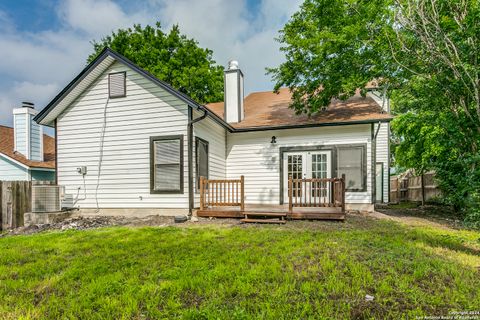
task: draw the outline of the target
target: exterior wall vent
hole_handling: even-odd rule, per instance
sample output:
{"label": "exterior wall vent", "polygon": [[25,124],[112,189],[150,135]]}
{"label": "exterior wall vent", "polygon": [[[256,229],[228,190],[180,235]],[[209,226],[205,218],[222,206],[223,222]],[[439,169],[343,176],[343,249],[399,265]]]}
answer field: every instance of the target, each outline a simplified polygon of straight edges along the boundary
{"label": "exterior wall vent", "polygon": [[116,98],[125,97],[126,95],[126,72],[118,72],[114,73],[110,73],[108,76],[109,90],[109,97],[112,98]]}

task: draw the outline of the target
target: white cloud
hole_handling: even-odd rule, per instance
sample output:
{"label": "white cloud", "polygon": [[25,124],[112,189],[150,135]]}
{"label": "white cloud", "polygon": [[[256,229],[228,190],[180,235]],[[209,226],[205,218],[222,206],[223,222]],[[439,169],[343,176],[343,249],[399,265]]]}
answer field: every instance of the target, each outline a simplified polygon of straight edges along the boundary
{"label": "white cloud", "polygon": [[119,28],[127,27],[131,26],[135,23],[155,21],[152,15],[148,16],[148,12],[141,11],[130,14],[125,12],[117,3],[109,0],[68,0],[61,4],[58,10],[59,16],[65,25],[75,30],[84,32],[89,35],[95,36],[100,35],[106,35]]}
{"label": "white cloud", "polygon": [[146,24],[159,20],[164,28],[169,28],[174,24],[179,24],[181,32],[199,41],[200,45],[213,50],[217,63],[225,66],[230,59],[238,59],[245,76],[246,92],[271,89],[273,85],[269,76],[265,76],[265,67],[277,66],[282,60],[282,55],[278,50],[279,44],[274,41],[278,31],[297,8],[301,0],[262,0],[255,12],[248,12],[246,1],[214,0],[153,0],[136,4],[143,7],[134,10],[123,7],[111,0],[66,0],[58,6],[56,13],[61,23],[59,29],[34,32],[21,32],[16,29],[15,25],[4,12],[0,12],[0,123],[12,125],[11,108],[26,99],[35,102],[38,108],[42,107],[84,67],[87,57],[92,49],[90,41],[99,39],[117,29],[131,26],[135,23]]}

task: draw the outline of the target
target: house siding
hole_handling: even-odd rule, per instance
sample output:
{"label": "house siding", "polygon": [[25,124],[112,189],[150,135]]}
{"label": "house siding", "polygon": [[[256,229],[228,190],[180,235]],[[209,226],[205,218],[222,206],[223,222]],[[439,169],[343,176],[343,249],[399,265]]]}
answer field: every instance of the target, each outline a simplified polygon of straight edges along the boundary
{"label": "house siding", "polygon": [[[379,163],[379,162],[383,163],[383,202],[385,203],[389,201],[389,190],[388,192],[389,184],[389,133],[390,127],[389,129],[390,123],[381,123],[377,136],[376,141],[376,162]],[[378,125],[377,125],[375,129],[376,130]]]}
{"label": "house siding", "polygon": [[27,169],[7,159],[0,155],[0,181],[22,181],[29,180],[28,172]]}
{"label": "house siding", "polygon": [[17,115],[14,115],[15,138],[15,145],[16,149],[14,150],[25,156],[27,155],[27,144],[26,140],[27,130],[26,126],[27,124],[25,115],[21,114]]}
{"label": "house siding", "polygon": [[[280,158],[280,147],[307,146],[327,146],[355,144],[365,144],[367,148],[367,187],[365,192],[346,192],[346,203],[370,204],[372,200],[372,162],[371,125],[351,125],[349,126],[325,127],[267,131],[227,134],[227,148],[226,152],[227,166],[226,174],[228,179],[236,179],[241,175],[245,175],[245,203],[278,204],[280,200]],[[272,136],[276,136],[277,144],[271,144],[270,142]]]}
{"label": "house siding", "polygon": [[[58,183],[66,187],[66,192],[75,195],[80,187],[80,199],[84,198],[83,179],[76,169],[81,166],[87,166],[87,173],[85,177],[86,199],[77,201],[80,208],[96,208],[95,193],[99,168],[101,134],[103,123],[103,114],[108,95],[108,73],[126,71],[126,97],[110,99],[107,106],[102,165],[98,188],[98,203],[100,208],[188,208],[188,176],[187,137],[188,108],[186,104],[125,65],[115,62],[90,85],[57,119],[57,140]],[[184,135],[184,194],[150,194],[150,136]]]}
{"label": "house siding", "polygon": [[32,169],[31,172],[31,180],[36,181],[54,181],[55,179],[55,172],[53,171],[38,170]]}
{"label": "house siding", "polygon": [[[209,179],[226,179],[226,159],[225,155],[226,145],[226,130],[213,120],[208,117],[194,124],[194,137],[199,137],[209,142]],[[195,143],[193,143],[193,174],[195,186],[196,186],[196,158]],[[199,193],[195,191],[195,206],[199,207]],[[197,118],[204,113],[194,110],[194,118]]]}
{"label": "house siding", "polygon": [[33,121],[33,116],[29,114],[28,117],[30,120],[29,122],[31,127],[30,128],[30,159],[36,161],[43,161],[43,150],[41,144],[42,131],[39,125]]}

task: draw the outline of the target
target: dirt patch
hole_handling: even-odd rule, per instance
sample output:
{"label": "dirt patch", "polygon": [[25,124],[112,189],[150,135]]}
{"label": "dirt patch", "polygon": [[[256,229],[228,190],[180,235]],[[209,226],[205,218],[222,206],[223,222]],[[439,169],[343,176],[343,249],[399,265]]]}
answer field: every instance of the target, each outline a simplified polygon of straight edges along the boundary
{"label": "dirt patch", "polygon": [[84,230],[115,226],[129,226],[136,227],[149,226],[164,227],[171,226],[186,227],[194,225],[215,225],[228,227],[242,224],[239,219],[220,219],[198,218],[194,221],[188,221],[184,223],[174,223],[174,217],[168,216],[151,215],[144,217],[107,216],[76,216],[52,223],[31,225],[10,230],[0,234],[1,237],[16,235],[25,235],[54,230],[62,231],[69,230]]}
{"label": "dirt patch", "polygon": [[415,225],[419,226],[424,225],[442,228],[453,229],[464,229],[465,227],[461,221],[450,208],[443,206],[429,205],[423,206],[403,207],[395,205],[382,205],[376,207],[376,211],[374,213],[370,213],[368,216],[379,219],[386,219],[404,223],[411,225]]}

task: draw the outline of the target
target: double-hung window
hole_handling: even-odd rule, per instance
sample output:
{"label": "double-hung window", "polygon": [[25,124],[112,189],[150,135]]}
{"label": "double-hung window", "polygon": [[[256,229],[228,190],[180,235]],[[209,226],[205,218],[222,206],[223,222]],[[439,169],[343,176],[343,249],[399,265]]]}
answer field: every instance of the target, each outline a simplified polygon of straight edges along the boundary
{"label": "double-hung window", "polygon": [[151,193],[183,193],[183,135],[176,136],[170,136],[150,137],[150,165],[151,169],[150,176],[150,181]]}

